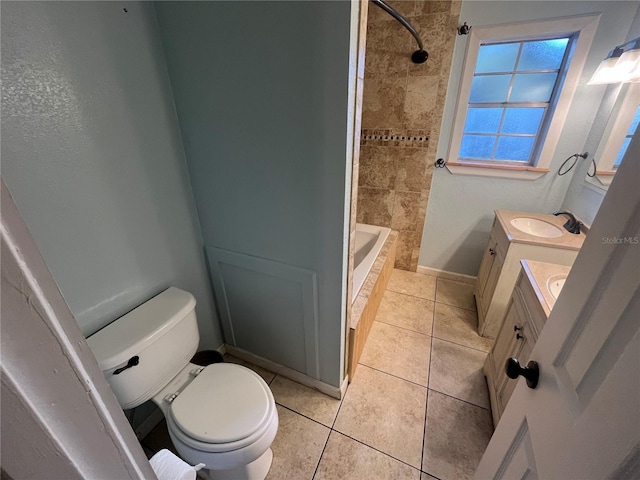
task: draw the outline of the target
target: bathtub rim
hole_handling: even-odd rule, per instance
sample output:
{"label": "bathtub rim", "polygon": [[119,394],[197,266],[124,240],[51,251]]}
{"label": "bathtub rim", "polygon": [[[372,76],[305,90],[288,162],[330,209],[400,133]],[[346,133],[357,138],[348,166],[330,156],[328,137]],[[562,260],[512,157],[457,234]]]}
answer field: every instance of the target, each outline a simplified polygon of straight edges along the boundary
{"label": "bathtub rim", "polygon": [[365,282],[367,277],[380,253],[391,232],[391,228],[360,223],[356,223],[356,236],[358,231],[375,234],[379,235],[375,243],[369,252],[358,265],[354,265],[354,270],[352,284],[352,304],[356,300]]}

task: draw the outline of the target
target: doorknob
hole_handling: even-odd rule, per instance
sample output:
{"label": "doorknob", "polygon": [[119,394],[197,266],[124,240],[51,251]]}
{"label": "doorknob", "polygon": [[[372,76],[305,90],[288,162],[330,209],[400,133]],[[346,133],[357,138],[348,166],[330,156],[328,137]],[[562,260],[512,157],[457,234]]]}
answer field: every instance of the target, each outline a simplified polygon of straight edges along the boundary
{"label": "doorknob", "polygon": [[539,367],[537,362],[533,361],[528,362],[527,366],[522,367],[516,358],[510,357],[512,358],[507,359],[505,366],[505,371],[508,377],[512,379],[516,379],[520,376],[523,376],[526,380],[528,387],[532,389],[535,389],[538,383],[539,373]]}

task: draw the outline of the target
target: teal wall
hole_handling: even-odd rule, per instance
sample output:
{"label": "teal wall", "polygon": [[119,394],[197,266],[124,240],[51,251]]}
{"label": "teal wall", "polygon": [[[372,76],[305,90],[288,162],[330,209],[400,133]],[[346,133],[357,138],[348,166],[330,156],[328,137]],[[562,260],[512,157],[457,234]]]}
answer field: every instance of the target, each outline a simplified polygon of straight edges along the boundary
{"label": "teal wall", "polygon": [[[343,309],[345,194],[347,167],[350,161],[347,146],[351,2],[157,2],[156,7],[202,231],[216,285],[217,300],[224,312],[225,341],[316,377],[337,387],[342,379]],[[311,350],[302,348],[305,341],[315,343],[319,357],[317,375],[303,365]]]}
{"label": "teal wall", "polygon": [[[475,27],[552,18],[598,12],[602,13],[596,35],[575,94],[548,174],[534,181],[452,175],[445,169],[435,169],[431,188],[418,265],[476,276],[493,221],[494,209],[504,209],[550,213],[563,205],[573,175],[580,175],[579,182],[583,181],[586,170],[576,169],[570,174],[560,177],[556,173],[564,159],[576,152],[583,152],[607,86],[587,86],[586,83],[608,51],[624,41],[638,8],[638,2],[600,1],[579,2],[571,1],[530,1],[512,2],[479,0],[463,2],[460,19]],[[459,83],[466,47],[466,37],[457,36],[444,113],[436,158],[447,156]]]}
{"label": "teal wall", "polygon": [[61,290],[84,334],[88,335],[172,284],[192,292],[196,297],[202,347],[215,349],[223,342],[209,284],[182,144],[153,5],[141,2],[2,2],[2,175]]}

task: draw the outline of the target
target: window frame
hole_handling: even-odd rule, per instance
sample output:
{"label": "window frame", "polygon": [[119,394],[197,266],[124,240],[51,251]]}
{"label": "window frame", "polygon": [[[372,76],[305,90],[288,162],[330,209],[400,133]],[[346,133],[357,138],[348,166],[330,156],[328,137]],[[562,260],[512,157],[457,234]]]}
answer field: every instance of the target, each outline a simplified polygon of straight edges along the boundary
{"label": "window frame", "polygon": [[[548,172],[555,151],[574,95],[598,25],[600,14],[589,14],[578,16],[559,18],[544,21],[524,22],[485,27],[474,27],[470,33],[465,54],[461,79],[455,109],[454,121],[450,140],[447,167],[451,173],[471,175],[534,180]],[[550,39],[564,36],[574,38],[569,46],[571,58],[570,64],[565,66],[564,77],[559,86],[555,102],[550,108],[554,109],[546,123],[545,137],[543,142],[537,142],[533,164],[521,162],[471,161],[459,159],[459,153],[467,114],[468,104],[480,46],[484,43],[501,43]]]}
{"label": "window frame", "polygon": [[[613,179],[617,170],[614,164],[623,143],[640,102],[640,84],[632,83],[620,87],[627,91],[621,91],[616,100],[595,153],[594,157],[596,164],[596,177],[587,177],[588,182],[600,188],[607,189]],[[639,126],[636,132],[640,131]]]}
{"label": "window frame", "polygon": [[[462,158],[458,156],[458,160],[467,163],[486,163],[500,165],[518,165],[531,166],[532,160],[537,158],[540,147],[539,137],[546,135],[548,125],[553,115],[557,99],[563,86],[568,58],[571,54],[572,46],[575,41],[575,34],[569,37],[562,36],[568,40],[560,66],[552,72],[558,74],[548,101],[519,101],[491,102],[472,102],[470,97],[466,104],[465,123],[462,134],[464,138],[466,122],[470,109],[487,108],[498,108],[503,109],[503,117],[497,132],[493,133],[483,133],[482,136],[497,136],[493,147],[492,156],[499,146],[499,137],[510,136],[504,133],[501,128],[508,109],[527,108],[543,108],[544,112],[537,130],[534,134],[522,135],[532,137],[536,140],[530,154],[530,160],[526,161],[499,159]],[[541,70],[520,70],[515,68],[519,65],[514,64],[513,69],[509,71],[487,73],[483,72],[479,74],[475,71],[478,65],[474,66],[474,75],[471,81],[479,76],[504,75],[511,75],[509,90],[513,88],[516,75],[526,75],[532,73],[539,73]],[[518,63],[524,44],[532,40],[520,40],[507,42],[501,41],[488,43],[488,45],[518,44],[518,54],[514,60]],[[558,37],[551,38],[537,39],[533,41],[544,40],[551,40]],[[551,72],[548,68],[544,73]],[[480,44],[479,50],[484,45]],[[471,135],[480,135],[475,133]]]}

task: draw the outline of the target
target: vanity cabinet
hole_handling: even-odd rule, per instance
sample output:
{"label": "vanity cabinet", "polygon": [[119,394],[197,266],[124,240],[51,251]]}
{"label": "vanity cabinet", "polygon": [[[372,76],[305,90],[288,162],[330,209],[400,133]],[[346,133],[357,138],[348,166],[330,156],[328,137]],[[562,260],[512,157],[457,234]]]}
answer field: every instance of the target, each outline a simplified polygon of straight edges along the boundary
{"label": "vanity cabinet", "polygon": [[547,315],[536,295],[534,288],[522,269],[509,299],[503,322],[493,347],[488,355],[483,368],[489,390],[493,420],[496,426],[519,380],[510,379],[505,372],[505,364],[508,358],[513,357],[518,359],[521,365],[525,365],[529,360],[540,331],[544,325]]}
{"label": "vanity cabinet", "polygon": [[[505,250],[509,248],[505,237],[495,230],[495,223],[483,256],[477,279],[477,286],[475,295],[479,316],[485,318],[491,299],[492,298],[504,263],[505,255]],[[497,237],[504,241],[498,242]]]}
{"label": "vanity cabinet", "polygon": [[[509,300],[520,270],[520,260],[527,259],[568,266],[572,265],[585,238],[584,232],[578,235],[568,233],[562,226],[566,219],[548,215],[500,210],[496,210],[494,222],[481,264],[476,285],[475,296],[478,314],[478,333],[483,337],[496,338],[509,304]],[[517,229],[509,222],[513,219],[522,217],[539,219],[558,227],[562,233],[559,238],[543,238],[524,233]]]}

